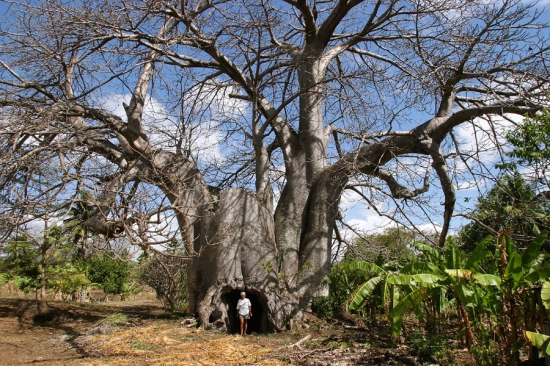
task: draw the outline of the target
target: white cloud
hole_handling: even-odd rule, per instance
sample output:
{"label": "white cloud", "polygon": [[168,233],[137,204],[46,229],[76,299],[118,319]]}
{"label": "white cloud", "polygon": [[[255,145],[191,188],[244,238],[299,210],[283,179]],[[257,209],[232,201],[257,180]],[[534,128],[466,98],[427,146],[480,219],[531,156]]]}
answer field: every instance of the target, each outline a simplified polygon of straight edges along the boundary
{"label": "white cloud", "polygon": [[[153,98],[147,98],[144,106],[143,119],[143,124],[147,132],[152,145],[165,150],[174,152],[180,139],[184,139],[182,148],[190,150],[193,155],[199,160],[211,161],[218,161],[223,160],[223,155],[220,150],[220,146],[222,137],[220,132],[217,127],[217,123],[210,120],[205,121],[182,123],[175,117],[169,113],[163,104]],[[130,94],[112,94],[107,97],[99,101],[101,107],[114,114],[126,121],[127,119],[123,105],[123,103],[129,104],[131,96]]]}
{"label": "white cloud", "polygon": [[[344,221],[353,228],[356,232],[367,234],[370,234],[382,232],[388,227],[395,226],[395,223],[385,216],[381,216],[372,208],[367,206],[358,199],[354,202],[350,201],[353,207],[349,206],[347,211],[345,211]],[[349,240],[357,236],[352,230],[345,228],[343,231],[342,235]],[[380,204],[376,209],[381,210],[384,208]]]}
{"label": "white cloud", "polygon": [[416,225],[415,228],[426,234],[439,234],[441,231],[442,227],[443,226],[438,223],[428,223],[426,224]]}
{"label": "white cloud", "polygon": [[[469,163],[468,154],[476,158],[478,162],[482,164],[491,165],[500,161],[499,149],[496,148],[497,145],[501,146],[505,146],[507,142],[505,136],[508,131],[517,123],[521,121],[522,117],[515,115],[510,115],[505,118],[493,115],[490,121],[482,118],[477,118],[473,121],[469,123],[464,123],[456,127],[453,131],[459,146],[460,151],[466,159],[466,163]],[[466,164],[460,159],[456,159],[453,163],[455,171],[459,173],[466,171]]]}

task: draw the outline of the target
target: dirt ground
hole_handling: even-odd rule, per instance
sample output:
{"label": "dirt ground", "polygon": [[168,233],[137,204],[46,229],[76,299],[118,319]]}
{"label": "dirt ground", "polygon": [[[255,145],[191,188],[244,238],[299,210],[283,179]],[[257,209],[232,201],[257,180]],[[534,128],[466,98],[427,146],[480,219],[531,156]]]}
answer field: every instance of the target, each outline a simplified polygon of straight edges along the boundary
{"label": "dirt ground", "polygon": [[94,304],[85,304],[49,301],[51,312],[47,317],[42,318],[37,316],[35,302],[31,299],[7,297],[0,297],[0,365],[16,365],[38,363],[46,365],[73,365],[74,361],[88,358],[90,352],[82,341],[83,336],[98,322],[112,314],[121,312],[128,315],[130,320],[134,319],[154,319],[166,317],[166,313],[155,300],[147,300]]}
{"label": "dirt ground", "polygon": [[193,322],[181,314],[169,314],[155,299],[143,299],[123,302],[95,303],[49,302],[51,313],[46,317],[36,317],[34,300],[0,296],[0,365],[22,365],[31,364],[54,365],[285,365],[441,365],[448,364],[465,365],[472,364],[467,355],[458,350],[445,360],[424,360],[416,355],[409,346],[392,344],[385,325],[357,327],[353,329],[343,323],[330,323],[310,317],[300,330],[260,335],[254,334],[245,337],[208,331],[193,326]]}

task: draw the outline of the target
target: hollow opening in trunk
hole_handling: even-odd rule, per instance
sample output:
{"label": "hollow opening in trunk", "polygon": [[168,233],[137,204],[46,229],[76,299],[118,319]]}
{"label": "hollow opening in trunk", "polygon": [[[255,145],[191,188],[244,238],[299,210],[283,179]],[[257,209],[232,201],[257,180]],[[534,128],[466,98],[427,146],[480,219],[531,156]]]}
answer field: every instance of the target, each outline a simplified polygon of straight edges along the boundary
{"label": "hollow opening in trunk", "polygon": [[[266,307],[264,306],[265,302],[258,295],[251,291],[246,291],[246,296],[251,302],[253,316],[248,321],[248,325],[247,334],[256,333],[265,333],[269,330],[268,328]],[[228,305],[228,312],[227,312],[229,321],[228,330],[229,333],[239,333],[240,329],[240,322],[237,316],[237,305],[240,295],[241,290],[236,289],[224,294],[221,298],[224,303]]]}

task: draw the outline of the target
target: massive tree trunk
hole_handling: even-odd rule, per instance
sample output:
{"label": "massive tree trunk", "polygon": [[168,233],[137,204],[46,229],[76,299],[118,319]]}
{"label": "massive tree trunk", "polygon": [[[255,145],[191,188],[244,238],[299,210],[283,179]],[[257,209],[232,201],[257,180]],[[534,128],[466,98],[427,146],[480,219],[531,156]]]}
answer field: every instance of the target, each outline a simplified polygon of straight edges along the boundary
{"label": "massive tree trunk", "polygon": [[224,330],[229,330],[235,317],[234,309],[237,304],[230,301],[232,292],[244,290],[256,297],[263,309],[253,309],[253,313],[262,317],[260,330],[265,331],[270,328],[281,330],[285,328],[297,310],[297,300],[288,290],[285,278],[280,277],[275,268],[278,252],[275,240],[273,213],[251,192],[241,189],[232,189],[222,191],[211,215],[203,219],[199,251],[198,256],[193,259],[189,269],[189,282],[191,297],[197,301],[191,304],[191,310],[198,312],[202,325],[208,328],[213,325]]}
{"label": "massive tree trunk", "polygon": [[[262,316],[258,330],[265,331],[269,329],[281,330],[291,328],[293,319],[300,319],[301,312],[307,305],[313,296],[318,295],[323,281],[330,271],[330,257],[333,231],[341,194],[350,177],[359,170],[365,170],[386,162],[394,155],[414,151],[421,152],[423,148],[417,137],[411,134],[380,145],[370,145],[326,168],[317,176],[305,194],[306,199],[300,216],[300,232],[302,236],[295,241],[296,255],[281,256],[276,236],[277,230],[273,212],[253,192],[234,188],[222,190],[210,213],[201,219],[200,240],[200,244],[195,247],[196,254],[189,268],[190,304],[192,312],[197,312],[203,325],[207,328],[213,327],[228,331],[232,330],[236,300],[231,294],[245,289],[257,299],[262,311],[252,311]],[[297,223],[278,222],[278,230],[293,229]],[[297,268],[296,272],[284,272],[280,268]],[[281,260],[284,266],[276,267]]]}

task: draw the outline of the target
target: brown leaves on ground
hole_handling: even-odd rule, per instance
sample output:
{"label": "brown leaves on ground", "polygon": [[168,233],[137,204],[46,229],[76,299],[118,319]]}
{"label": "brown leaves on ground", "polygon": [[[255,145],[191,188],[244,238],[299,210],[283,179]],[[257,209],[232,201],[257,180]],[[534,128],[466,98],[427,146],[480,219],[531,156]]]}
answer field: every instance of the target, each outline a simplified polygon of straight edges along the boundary
{"label": "brown leaves on ground", "polygon": [[271,365],[277,366],[285,363],[272,357],[274,350],[264,344],[262,337],[249,336],[243,337],[235,335],[222,334],[204,330],[183,328],[172,322],[123,329],[109,334],[92,336],[84,340],[83,344],[88,349],[94,349],[92,355],[100,358],[96,361],[87,360],[83,363],[93,365],[128,365],[128,358],[140,360],[135,364],[160,365]]}
{"label": "brown leaves on ground", "polygon": [[173,321],[157,321],[144,325],[116,330],[109,334],[94,335],[82,338],[79,343],[88,353],[88,358],[79,363],[89,365],[127,365],[131,359],[134,365],[283,365],[287,364],[304,365],[423,365],[411,353],[407,347],[388,347],[386,333],[380,329],[372,329],[373,333],[362,330],[345,330],[339,325],[330,325],[320,320],[310,328],[297,331],[263,335],[251,335],[244,337],[196,329],[190,329]]}

